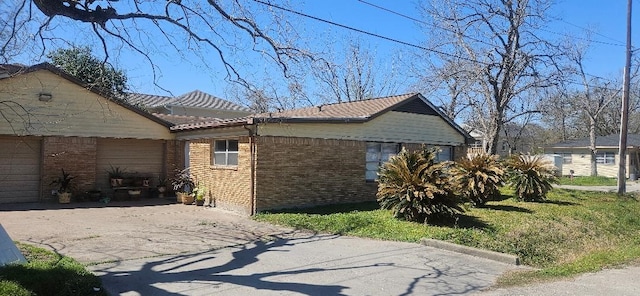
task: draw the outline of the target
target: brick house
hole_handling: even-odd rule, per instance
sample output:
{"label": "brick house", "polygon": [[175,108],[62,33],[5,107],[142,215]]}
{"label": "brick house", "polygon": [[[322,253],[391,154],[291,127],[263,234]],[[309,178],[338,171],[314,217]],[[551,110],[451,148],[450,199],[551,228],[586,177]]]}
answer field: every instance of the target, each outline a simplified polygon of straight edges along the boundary
{"label": "brick house", "polygon": [[183,167],[184,147],[169,130],[171,124],[125,103],[110,99],[96,90],[87,88],[84,84],[50,64],[44,63],[29,67],[17,65],[0,65],[0,144],[0,203],[17,202],[32,202],[51,197],[51,182],[63,169],[76,177],[77,192],[109,188],[107,170],[112,166],[123,168],[130,172],[143,173],[153,177],[151,186],[160,177],[168,176],[173,170],[173,166]]}
{"label": "brick house", "polygon": [[441,147],[440,159],[451,159],[466,156],[466,145],[474,140],[469,135],[420,94],[415,93],[354,102],[332,104],[274,113],[258,114],[241,118],[216,120],[181,124],[171,127],[177,139],[186,141],[186,162],[197,182],[209,189],[209,196],[214,206],[246,214],[253,214],[262,210],[375,200],[377,170],[380,164],[404,147],[414,149],[423,144]]}

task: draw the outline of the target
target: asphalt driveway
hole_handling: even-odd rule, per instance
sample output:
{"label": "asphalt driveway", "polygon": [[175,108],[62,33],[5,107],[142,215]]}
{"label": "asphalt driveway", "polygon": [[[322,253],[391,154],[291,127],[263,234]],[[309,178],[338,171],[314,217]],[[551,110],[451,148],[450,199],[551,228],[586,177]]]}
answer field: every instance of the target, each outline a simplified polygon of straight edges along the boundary
{"label": "asphalt driveway", "polygon": [[220,210],[174,204],[161,200],[145,200],[140,202],[103,204],[95,203],[79,203],[66,206],[54,204],[1,205],[0,222],[14,240],[39,245],[80,260],[101,277],[106,288],[113,295],[243,295],[247,294],[270,295],[418,295],[473,294],[490,286],[496,277],[515,266],[414,244],[306,233],[259,222]]}

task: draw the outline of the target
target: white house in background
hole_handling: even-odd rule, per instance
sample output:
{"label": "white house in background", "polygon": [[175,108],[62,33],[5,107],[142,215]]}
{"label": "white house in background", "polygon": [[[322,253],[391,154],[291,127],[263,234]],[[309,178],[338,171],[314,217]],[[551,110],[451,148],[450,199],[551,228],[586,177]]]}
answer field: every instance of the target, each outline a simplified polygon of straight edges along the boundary
{"label": "white house in background", "polygon": [[[544,147],[545,154],[550,154],[561,155],[563,159],[562,164],[562,175],[569,175],[572,170],[575,176],[589,176],[591,172],[590,141],[588,137],[580,139],[561,142]],[[620,158],[618,154],[619,140],[619,134],[612,134],[612,135],[596,137],[596,155],[597,171],[599,176],[613,177],[617,177]],[[640,171],[640,134],[629,134],[627,141],[626,170],[628,178],[635,179]]]}
{"label": "white house in background", "polygon": [[214,96],[199,90],[196,90],[176,97],[134,93],[130,93],[127,99],[130,104],[144,106],[148,111],[152,113],[182,116],[209,117],[225,119],[243,117],[252,113],[249,109],[231,102]]}

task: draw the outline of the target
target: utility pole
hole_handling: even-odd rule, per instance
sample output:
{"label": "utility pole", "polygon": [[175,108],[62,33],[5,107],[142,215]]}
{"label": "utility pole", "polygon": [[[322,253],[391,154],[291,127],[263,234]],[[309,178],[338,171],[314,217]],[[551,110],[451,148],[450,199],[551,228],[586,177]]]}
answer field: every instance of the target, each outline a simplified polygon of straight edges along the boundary
{"label": "utility pole", "polygon": [[626,60],[624,72],[624,77],[621,119],[619,150],[619,156],[618,187],[618,195],[622,195],[626,193],[626,151],[627,145],[628,123],[630,78],[631,54],[632,56],[631,41],[631,32],[632,0],[628,0],[627,9],[627,27],[626,50]]}

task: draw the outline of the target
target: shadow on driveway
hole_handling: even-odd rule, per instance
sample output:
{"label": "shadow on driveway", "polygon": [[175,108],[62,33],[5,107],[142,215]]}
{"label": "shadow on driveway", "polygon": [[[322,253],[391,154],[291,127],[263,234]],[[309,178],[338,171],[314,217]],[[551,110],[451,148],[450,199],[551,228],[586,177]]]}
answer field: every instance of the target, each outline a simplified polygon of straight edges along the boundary
{"label": "shadow on driveway", "polygon": [[499,274],[514,267],[482,259],[451,253],[414,244],[359,239],[332,235],[317,235],[297,233],[292,236],[282,236],[269,241],[258,241],[243,245],[218,250],[143,260],[123,261],[89,267],[101,277],[110,294],[115,295],[228,295],[280,295],[284,294],[319,295],[420,295],[469,294],[487,288]]}

